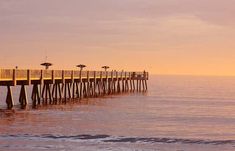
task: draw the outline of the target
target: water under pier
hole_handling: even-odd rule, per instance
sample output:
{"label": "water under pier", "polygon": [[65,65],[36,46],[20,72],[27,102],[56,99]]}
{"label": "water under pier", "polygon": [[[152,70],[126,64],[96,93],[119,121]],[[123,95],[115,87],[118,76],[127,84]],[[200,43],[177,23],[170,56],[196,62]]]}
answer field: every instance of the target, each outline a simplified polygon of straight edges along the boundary
{"label": "water under pier", "polygon": [[32,92],[31,96],[32,102],[32,106],[35,107],[40,104],[56,104],[58,101],[65,102],[70,99],[79,99],[92,97],[96,97],[119,93],[128,92],[136,92],[147,91],[147,81],[149,77],[148,72],[128,72],[120,71],[122,72],[114,71],[96,71],[62,70],[32,70],[10,69],[0,69],[0,86],[5,86],[7,89],[6,103],[8,109],[12,109],[14,106],[14,102],[12,94],[12,87],[17,86],[17,85],[21,86],[19,100],[20,105],[24,108],[28,105],[28,101],[26,89],[26,86],[32,85]]}

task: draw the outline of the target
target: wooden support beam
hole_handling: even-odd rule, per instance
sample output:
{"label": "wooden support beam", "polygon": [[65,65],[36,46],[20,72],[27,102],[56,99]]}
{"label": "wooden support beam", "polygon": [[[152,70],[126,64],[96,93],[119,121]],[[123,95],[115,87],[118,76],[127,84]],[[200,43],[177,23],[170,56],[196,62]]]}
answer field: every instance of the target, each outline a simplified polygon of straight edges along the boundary
{"label": "wooden support beam", "polygon": [[130,89],[131,93],[133,91],[132,80],[131,75],[132,77],[131,72],[129,72],[129,77]]}
{"label": "wooden support beam", "polygon": [[12,76],[13,82],[13,86],[16,86],[17,83],[16,78],[16,69],[13,69],[13,78]]}
{"label": "wooden support beam", "polygon": [[132,79],[133,87],[133,91],[135,91],[136,90],[135,81],[133,77]]}
{"label": "wooden support beam", "polygon": [[102,83],[103,95],[105,95],[107,90],[106,88],[107,84],[108,74],[107,76],[107,71],[105,71],[105,77],[106,78],[102,79]]}
{"label": "wooden support beam", "polygon": [[139,91],[141,91],[141,78],[139,81]]}
{"label": "wooden support beam", "polygon": [[43,100],[43,104],[45,100],[44,95],[45,97],[45,87],[47,86],[43,85],[43,86],[41,94]]}
{"label": "wooden support beam", "polygon": [[63,85],[63,82],[62,84],[58,84],[58,88],[60,101],[62,101],[62,97],[63,87],[62,89]]}
{"label": "wooden support beam", "polygon": [[70,100],[72,98],[71,91],[71,87],[72,83],[67,83],[68,92],[68,96]]}
{"label": "wooden support beam", "polygon": [[91,91],[90,86],[90,78],[89,73],[91,72],[87,71],[87,83],[86,84],[87,88],[87,92],[86,97],[90,97],[91,93],[90,95],[90,89]]}
{"label": "wooden support beam", "polygon": [[93,92],[94,88],[93,89],[94,84],[92,80],[90,83],[90,96],[93,97],[94,97],[94,90]]}
{"label": "wooden support beam", "polygon": [[54,101],[55,97],[53,96],[55,96],[55,92],[56,88],[55,89],[56,85],[57,84],[52,84],[52,97]]}
{"label": "wooden support beam", "polygon": [[76,84],[76,98],[79,98],[80,97],[79,92],[79,83],[78,82],[74,83]]}
{"label": "wooden support beam", "polygon": [[42,93],[43,103],[46,104],[48,103],[48,99],[50,104],[52,104],[52,99],[53,101],[52,96],[51,89],[50,88],[50,84],[48,83],[44,83]]}
{"label": "wooden support beam", "polygon": [[145,89],[144,80],[142,78],[141,82],[142,80],[142,90],[145,91]]}
{"label": "wooden support beam", "polygon": [[64,102],[66,103],[68,99],[69,99],[73,98],[71,96],[71,87],[70,83],[65,82],[63,89],[64,87]]}
{"label": "wooden support beam", "polygon": [[74,83],[74,72],[75,71],[71,70],[71,83]]}
{"label": "wooden support beam", "polygon": [[32,99],[32,105],[34,109],[37,105],[38,104],[40,104],[40,93],[38,88],[38,84],[34,84],[33,87],[31,99]]}
{"label": "wooden support beam", "polygon": [[65,72],[66,71],[62,70],[62,83],[65,84]]}
{"label": "wooden support beam", "polygon": [[82,88],[83,84],[82,81],[83,83],[82,78],[82,71],[80,69],[80,76],[79,74],[80,84],[80,92],[79,96],[81,100],[83,96],[83,86]]}
{"label": "wooden support beam", "polygon": [[111,74],[111,78],[109,82],[110,82],[109,85],[109,94],[112,94],[113,92],[113,85],[114,77],[114,73],[112,69]]}
{"label": "wooden support beam", "polygon": [[145,78],[144,82],[145,80],[145,89],[148,90],[147,81]]}
{"label": "wooden support beam", "polygon": [[104,95],[108,94],[108,71],[105,71],[105,75],[106,75],[104,83],[104,91],[105,89]]}
{"label": "wooden support beam", "polygon": [[93,91],[94,95],[93,93],[94,97],[97,97],[96,88],[97,84],[96,77],[96,71],[94,71],[94,84]]}
{"label": "wooden support beam", "polygon": [[113,86],[114,93],[118,92],[115,90],[117,90],[116,85],[116,84],[118,80],[118,72],[117,71],[113,72],[115,73],[115,78]]}
{"label": "wooden support beam", "polygon": [[100,80],[98,81],[97,82],[98,94],[100,97],[101,93],[101,81]]}
{"label": "wooden support beam", "polygon": [[124,88],[123,75],[123,71],[121,71],[121,75],[120,88],[120,92],[124,92]]}
{"label": "wooden support beam", "polygon": [[99,87],[99,95],[102,95],[103,85],[102,87],[103,83],[103,72],[101,70],[100,74]]}
{"label": "wooden support beam", "polygon": [[59,87],[59,83],[55,83],[54,86],[55,86],[54,91],[54,92],[53,100],[56,104],[58,100],[58,93]]}
{"label": "wooden support beam", "polygon": [[45,71],[41,70],[40,75],[40,83],[41,85],[44,84],[44,72]]}
{"label": "wooden support beam", "polygon": [[72,82],[74,83],[70,83],[72,84],[72,98],[75,99],[76,97],[76,83]]}
{"label": "wooden support beam", "polygon": [[27,85],[30,85],[31,83],[31,74],[30,70],[27,70]]}
{"label": "wooden support beam", "polygon": [[53,77],[51,77],[53,85],[55,82],[55,77],[54,72],[55,74],[54,70],[50,71],[52,72],[51,75]]}
{"label": "wooden support beam", "polygon": [[82,94],[86,99],[87,95],[87,82],[84,81],[83,84],[83,92],[82,93],[84,94]]}
{"label": "wooden support beam", "polygon": [[8,109],[12,109],[14,105],[12,93],[11,87],[9,84],[7,87],[7,94],[6,101],[7,107]]}
{"label": "wooden support beam", "polygon": [[125,92],[125,75],[124,71],[122,71],[123,74],[122,79],[122,92]]}
{"label": "wooden support beam", "polygon": [[53,104],[57,104],[58,100],[60,99],[61,101],[62,95],[61,97],[61,92],[60,83],[55,82],[57,83],[53,84],[52,95]]}
{"label": "wooden support beam", "polygon": [[20,103],[22,108],[26,108],[25,107],[28,103],[28,101],[26,91],[25,85],[21,85],[21,87],[19,99],[19,103]]}
{"label": "wooden support beam", "polygon": [[46,84],[46,89],[49,96],[49,103],[52,104],[52,96],[50,86],[50,84]]}
{"label": "wooden support beam", "polygon": [[42,69],[40,72],[40,85],[39,89],[40,97],[42,97],[42,86],[44,83],[44,74]]}
{"label": "wooden support beam", "polygon": [[125,91],[129,91],[129,85],[127,76],[127,72],[125,72]]}
{"label": "wooden support beam", "polygon": [[136,82],[137,92],[139,91],[139,80],[137,78]]}
{"label": "wooden support beam", "polygon": [[117,85],[117,92],[120,93],[121,92],[120,79],[121,78],[118,78]]}
{"label": "wooden support beam", "polygon": [[66,104],[67,98],[67,84],[66,82],[63,86],[64,88],[63,92],[64,94],[64,101]]}

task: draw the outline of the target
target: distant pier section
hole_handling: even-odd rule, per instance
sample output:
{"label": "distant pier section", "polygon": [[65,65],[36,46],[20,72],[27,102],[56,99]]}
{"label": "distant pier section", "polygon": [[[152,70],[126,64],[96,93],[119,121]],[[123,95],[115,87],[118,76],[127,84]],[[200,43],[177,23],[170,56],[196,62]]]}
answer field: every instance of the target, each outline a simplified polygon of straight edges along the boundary
{"label": "distant pier section", "polygon": [[26,107],[28,105],[28,101],[26,89],[26,86],[32,85],[32,90],[31,94],[32,106],[35,107],[40,104],[56,104],[59,102],[65,102],[71,99],[78,99],[96,97],[126,92],[138,92],[147,91],[147,81],[149,78],[149,73],[144,71],[142,72],[106,71],[108,70],[102,71],[62,70],[32,70],[10,69],[0,69],[0,86],[5,86],[7,89],[6,102],[8,110],[14,108],[14,102],[12,94],[12,87],[17,85],[21,86],[19,100],[19,102],[22,107]]}

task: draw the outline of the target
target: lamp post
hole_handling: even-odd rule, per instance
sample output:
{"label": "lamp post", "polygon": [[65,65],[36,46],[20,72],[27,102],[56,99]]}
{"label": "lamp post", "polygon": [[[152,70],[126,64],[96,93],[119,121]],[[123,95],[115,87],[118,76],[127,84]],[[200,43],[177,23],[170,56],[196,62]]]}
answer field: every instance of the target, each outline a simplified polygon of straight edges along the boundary
{"label": "lamp post", "polygon": [[81,76],[83,68],[87,67],[85,66],[87,65],[81,64],[77,65],[76,67],[80,68],[80,78],[81,80]]}
{"label": "lamp post", "polygon": [[106,93],[106,90],[108,82],[108,74],[107,69],[111,68],[108,66],[103,66],[101,67],[105,70],[106,78],[106,79],[104,83],[105,88],[104,89],[104,93]]}
{"label": "lamp post", "polygon": [[77,65],[76,67],[80,68],[80,95],[79,96],[81,100],[82,97],[82,72],[83,68],[87,67],[85,66],[87,65],[81,64]]}
{"label": "lamp post", "polygon": [[107,69],[111,68],[108,66],[103,66],[101,67],[105,70],[106,76],[107,77],[108,76],[107,71]]}

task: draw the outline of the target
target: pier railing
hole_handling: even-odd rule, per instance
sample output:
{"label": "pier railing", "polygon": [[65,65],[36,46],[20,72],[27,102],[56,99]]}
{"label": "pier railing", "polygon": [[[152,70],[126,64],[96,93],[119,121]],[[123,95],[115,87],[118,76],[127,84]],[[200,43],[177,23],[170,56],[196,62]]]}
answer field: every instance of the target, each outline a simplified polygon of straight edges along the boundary
{"label": "pier railing", "polygon": [[100,71],[81,71],[81,72],[78,70],[33,70],[15,69],[0,69],[0,81],[12,81],[17,80],[15,81],[26,80],[39,80],[46,79],[44,80],[61,79],[71,79],[72,76],[75,79],[80,79],[80,78],[84,79],[89,77],[90,78],[101,78],[99,77],[108,78],[136,78],[140,77],[148,79],[148,72],[127,72],[121,71],[123,72],[111,71],[106,71],[108,72]]}

